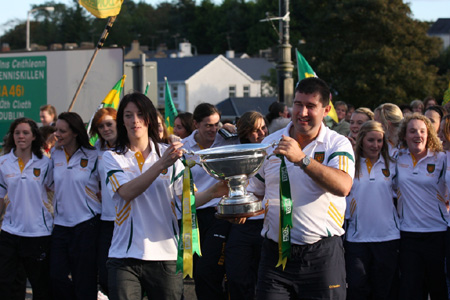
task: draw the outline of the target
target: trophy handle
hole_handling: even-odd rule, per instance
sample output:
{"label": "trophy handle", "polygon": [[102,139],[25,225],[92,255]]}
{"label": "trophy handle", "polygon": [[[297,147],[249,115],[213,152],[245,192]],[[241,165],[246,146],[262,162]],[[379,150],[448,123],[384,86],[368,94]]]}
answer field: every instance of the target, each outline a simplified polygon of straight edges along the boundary
{"label": "trophy handle", "polygon": [[[274,148],[281,142],[282,138],[282,137],[280,138],[276,141],[275,141],[270,144],[269,143],[269,148],[270,146]],[[269,155],[265,158],[268,159],[276,154],[273,153]]]}

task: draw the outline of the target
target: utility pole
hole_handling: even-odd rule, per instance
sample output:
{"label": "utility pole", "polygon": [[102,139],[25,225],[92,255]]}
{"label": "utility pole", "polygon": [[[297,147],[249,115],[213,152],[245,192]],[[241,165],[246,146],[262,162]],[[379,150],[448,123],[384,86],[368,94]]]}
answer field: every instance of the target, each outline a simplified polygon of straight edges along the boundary
{"label": "utility pole", "polygon": [[278,62],[276,68],[277,72],[278,94],[278,101],[286,103],[290,107],[292,106],[294,94],[294,84],[292,74],[294,67],[291,58],[291,46],[289,43],[289,0],[279,0],[279,32],[280,42],[279,40]]}

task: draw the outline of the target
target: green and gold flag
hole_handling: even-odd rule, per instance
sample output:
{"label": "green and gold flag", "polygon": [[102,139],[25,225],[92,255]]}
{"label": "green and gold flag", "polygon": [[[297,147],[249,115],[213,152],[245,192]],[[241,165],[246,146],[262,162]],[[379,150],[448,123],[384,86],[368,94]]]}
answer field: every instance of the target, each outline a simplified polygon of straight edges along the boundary
{"label": "green and gold flag", "polygon": [[167,78],[165,78],[165,122],[169,135],[173,134],[174,122],[175,119],[178,114],[173,102]]}
{"label": "green and gold flag", "polygon": [[[102,108],[111,107],[117,110],[120,100],[120,95],[123,89],[125,78],[126,80],[126,75],[123,75],[121,79],[113,86],[112,90],[108,93],[104,99],[97,108],[95,112],[93,114],[88,124],[87,128],[87,132],[89,132],[92,124],[93,119],[97,111]],[[90,137],[90,141],[91,145],[94,145],[98,138],[98,136],[97,135]]]}
{"label": "green and gold flag", "polygon": [[106,18],[116,16],[120,13],[121,7],[123,0],[107,0],[109,1],[101,0],[79,0],[79,4],[86,8],[91,14],[98,18]]}

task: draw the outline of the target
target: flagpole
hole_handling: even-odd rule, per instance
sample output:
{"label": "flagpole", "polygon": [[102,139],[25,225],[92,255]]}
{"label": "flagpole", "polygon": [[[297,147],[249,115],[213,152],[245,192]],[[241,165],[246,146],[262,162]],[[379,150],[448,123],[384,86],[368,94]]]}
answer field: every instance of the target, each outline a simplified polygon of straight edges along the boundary
{"label": "flagpole", "polygon": [[117,17],[118,16],[110,16],[108,20],[107,24],[99,40],[96,48],[87,68],[79,85],[72,101],[69,107],[68,111],[69,113],[72,109],[84,83],[90,70],[97,55],[99,51],[103,46],[104,43],[106,39],[109,34],[109,32],[113,25]]}

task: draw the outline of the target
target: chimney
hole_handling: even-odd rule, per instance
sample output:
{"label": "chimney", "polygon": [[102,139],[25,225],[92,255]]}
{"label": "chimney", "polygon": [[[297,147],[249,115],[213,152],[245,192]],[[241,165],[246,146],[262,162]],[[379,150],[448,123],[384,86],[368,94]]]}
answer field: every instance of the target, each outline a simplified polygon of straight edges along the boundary
{"label": "chimney", "polygon": [[227,50],[226,53],[226,58],[231,59],[235,58],[235,54],[234,50]]}

